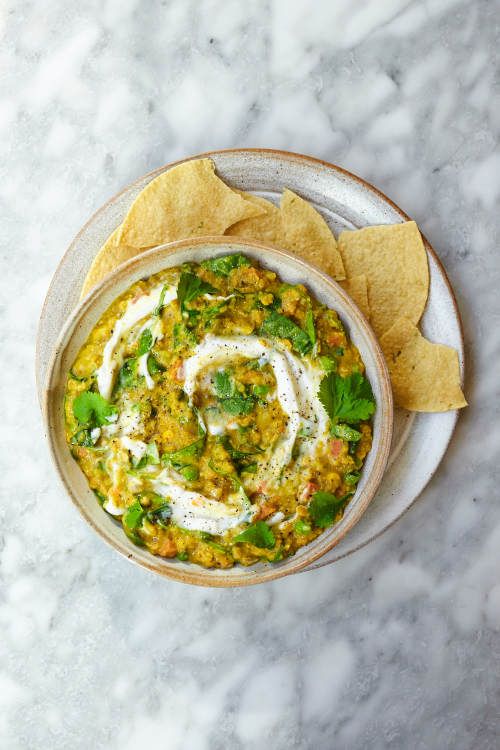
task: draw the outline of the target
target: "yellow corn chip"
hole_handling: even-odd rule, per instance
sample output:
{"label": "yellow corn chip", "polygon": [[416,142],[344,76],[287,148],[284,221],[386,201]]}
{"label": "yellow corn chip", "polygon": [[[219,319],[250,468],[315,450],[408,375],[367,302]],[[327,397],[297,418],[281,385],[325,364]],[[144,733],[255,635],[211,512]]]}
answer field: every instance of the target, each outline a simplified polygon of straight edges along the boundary
{"label": "yellow corn chip", "polygon": [[412,411],[438,412],[461,408],[467,405],[460,384],[460,372],[457,352],[448,346],[432,343],[423,337],[411,320],[400,318],[394,324],[380,339],[380,344],[388,365],[396,404]]}
{"label": "yellow corn chip", "polygon": [[[314,263],[336,280],[341,280],[346,278],[343,262],[334,236],[326,223],[319,213],[306,201],[288,189],[285,189],[281,199],[281,211],[283,242],[282,247],[293,252],[307,261]],[[361,270],[349,275],[360,275]]]}
{"label": "yellow corn chip", "polygon": [[95,257],[84,281],[81,292],[81,298],[87,295],[91,289],[95,286],[106,276],[127,260],[143,252],[149,248],[138,248],[118,243],[121,226],[119,226],[108,238]]}
{"label": "yellow corn chip", "polygon": [[405,317],[417,324],[425,307],[428,293],[429,279],[427,256],[417,225],[413,221],[399,224],[370,227],[355,231],[345,231],[340,234],[339,246],[348,278],[363,274],[367,277],[372,328],[380,338],[400,317]]}
{"label": "yellow corn chip", "polygon": [[360,275],[341,281],[340,284],[357,305],[368,321],[370,320],[370,312],[367,282],[366,275],[360,273]]}
{"label": "yellow corn chip", "polygon": [[209,159],[199,159],[185,162],[163,173],[149,183],[135,200],[123,222],[119,238],[121,244],[137,247],[147,247],[195,236],[222,234],[230,226],[240,220],[263,213],[263,208],[247,200],[230,188],[216,176],[214,163]]}
{"label": "yellow corn chip", "polygon": [[281,227],[281,214],[279,208],[269,201],[261,197],[245,193],[240,193],[249,201],[260,207],[264,211],[260,215],[242,220],[233,225],[226,230],[225,234],[251,240],[259,241],[279,247],[282,246]]}

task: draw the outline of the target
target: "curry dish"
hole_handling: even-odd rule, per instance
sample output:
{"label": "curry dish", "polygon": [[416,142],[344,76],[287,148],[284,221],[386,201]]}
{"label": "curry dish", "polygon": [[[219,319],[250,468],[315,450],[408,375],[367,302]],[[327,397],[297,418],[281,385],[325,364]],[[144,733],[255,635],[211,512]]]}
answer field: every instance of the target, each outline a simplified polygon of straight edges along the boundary
{"label": "curry dish", "polygon": [[154,554],[219,568],[283,560],[340,520],[357,487],[364,459],[371,448],[371,419],[376,406],[361,358],[335,312],[316,300],[303,285],[290,285],[242,254],[233,254],[171,268],[136,283],[109,306],[80,351],[68,375],[65,402],[67,442],[103,509],[120,520],[128,537]]}

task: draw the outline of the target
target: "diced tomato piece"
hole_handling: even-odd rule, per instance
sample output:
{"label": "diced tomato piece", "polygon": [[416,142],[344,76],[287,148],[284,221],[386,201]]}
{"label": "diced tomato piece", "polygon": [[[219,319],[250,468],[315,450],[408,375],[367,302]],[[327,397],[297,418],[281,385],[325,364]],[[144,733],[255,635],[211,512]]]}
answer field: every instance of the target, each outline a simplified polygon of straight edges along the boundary
{"label": "diced tomato piece", "polygon": [[327,343],[330,347],[339,346],[343,344],[343,342],[344,338],[342,333],[338,332],[334,332],[334,333],[329,334],[327,338]]}
{"label": "diced tomato piece", "polygon": [[273,503],[265,503],[261,507],[258,514],[257,519],[260,520],[267,518],[275,512],[278,506]]}
{"label": "diced tomato piece", "polygon": [[333,458],[337,458],[340,454],[343,446],[343,441],[339,439],[333,439],[329,441],[330,454],[331,454]]}

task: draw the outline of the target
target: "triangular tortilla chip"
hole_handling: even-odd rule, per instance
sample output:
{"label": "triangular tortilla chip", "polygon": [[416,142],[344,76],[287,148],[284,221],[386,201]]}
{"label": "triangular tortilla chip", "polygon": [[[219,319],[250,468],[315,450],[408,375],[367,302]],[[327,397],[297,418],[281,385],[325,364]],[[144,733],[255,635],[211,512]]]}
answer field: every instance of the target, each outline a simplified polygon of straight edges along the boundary
{"label": "triangular tortilla chip", "polygon": [[293,252],[307,261],[314,263],[336,280],[341,280],[346,278],[343,262],[334,236],[323,218],[309,203],[288,189],[284,189],[281,201],[281,211],[283,242],[283,247]]}
{"label": "triangular tortilla chip", "polygon": [[121,244],[137,247],[147,247],[195,236],[223,234],[226,229],[237,221],[263,213],[262,208],[247,200],[230,188],[216,176],[214,164],[209,158],[184,162],[163,173],[149,183],[136,198],[122,224],[119,240]]}
{"label": "triangular tortilla chip", "polygon": [[357,305],[368,321],[370,320],[370,312],[367,281],[366,275],[360,273],[360,275],[340,281],[340,284]]}
{"label": "triangular tortilla chip", "polygon": [[247,200],[252,202],[264,210],[261,215],[241,220],[227,229],[225,235],[234,236],[250,240],[260,241],[277,247],[282,246],[281,215],[279,208],[269,201],[261,197],[245,193],[241,193]]}
{"label": "triangular tortilla chip", "polygon": [[348,278],[363,274],[367,276],[372,327],[378,336],[383,335],[399,317],[406,317],[416,324],[420,319],[427,301],[429,278],[427,255],[417,226],[414,221],[398,224],[369,227],[359,230],[342,232],[339,237],[339,246]]}
{"label": "triangular tortilla chip", "polygon": [[98,252],[93,261],[82,286],[81,294],[81,298],[87,295],[91,289],[95,286],[106,276],[115,270],[121,264],[127,260],[143,252],[149,248],[138,248],[118,243],[121,226],[119,226],[110,236]]}
{"label": "triangular tortilla chip", "polygon": [[412,411],[439,412],[460,408],[467,405],[460,384],[460,372],[458,356],[455,350],[445,345],[432,343],[424,338],[416,326],[407,318],[401,318],[380,338],[380,344],[388,365],[396,404]]}

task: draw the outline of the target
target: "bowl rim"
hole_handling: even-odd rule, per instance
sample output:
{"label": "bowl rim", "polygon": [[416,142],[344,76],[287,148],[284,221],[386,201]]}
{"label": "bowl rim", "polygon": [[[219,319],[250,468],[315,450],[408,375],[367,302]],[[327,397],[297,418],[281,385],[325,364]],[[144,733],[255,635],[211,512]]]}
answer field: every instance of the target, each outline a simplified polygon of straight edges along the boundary
{"label": "bowl rim", "polygon": [[[43,394],[42,408],[46,438],[57,474],[72,502],[84,519],[107,544],[131,562],[163,577],[191,584],[212,587],[231,587],[251,585],[277,579],[303,570],[320,558],[335,546],[361,518],[375,495],[383,477],[390,451],[393,421],[393,401],[389,375],[386,363],[375,335],[362,313],[340,285],[315,265],[289,252],[255,241],[221,235],[213,235],[185,239],[156,246],[128,260],[119,266],[81,299],[66,321],[59,335],[50,358]],[[362,332],[372,352],[381,395],[378,407],[382,414],[378,450],[361,497],[349,522],[338,533],[325,540],[324,532],[309,544],[310,549],[299,557],[294,555],[285,559],[286,566],[269,565],[264,570],[251,573],[252,567],[241,566],[242,573],[225,576],[223,570],[217,569],[217,575],[212,575],[215,569],[205,568],[193,563],[186,567],[175,564],[167,565],[165,559],[149,553],[145,559],[126,547],[126,539],[117,543],[100,524],[93,519],[85,504],[66,476],[55,438],[57,416],[56,393],[59,374],[57,365],[80,323],[105,292],[110,290],[119,280],[125,280],[159,253],[168,258],[181,251],[206,246],[224,247],[224,245],[255,249],[286,263],[290,261],[304,269],[304,279],[311,271],[322,279],[336,297],[340,297],[348,311],[348,323]],[[160,272],[152,270],[149,275]]]}

